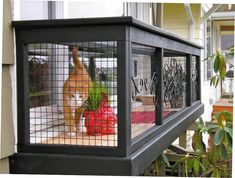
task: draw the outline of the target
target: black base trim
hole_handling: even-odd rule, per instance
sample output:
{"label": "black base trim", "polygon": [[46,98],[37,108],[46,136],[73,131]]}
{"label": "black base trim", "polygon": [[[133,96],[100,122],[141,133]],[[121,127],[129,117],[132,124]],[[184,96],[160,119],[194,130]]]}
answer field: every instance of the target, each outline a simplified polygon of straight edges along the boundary
{"label": "black base trim", "polygon": [[142,173],[144,169],[162,153],[172,142],[192,124],[194,120],[198,118],[203,112],[204,108],[203,104],[198,104],[190,112],[186,112],[176,123],[151,140],[143,146],[128,157],[113,157],[76,155],[56,154],[34,153],[17,153],[10,157],[10,173],[17,174],[52,174],[75,175],[138,175]]}

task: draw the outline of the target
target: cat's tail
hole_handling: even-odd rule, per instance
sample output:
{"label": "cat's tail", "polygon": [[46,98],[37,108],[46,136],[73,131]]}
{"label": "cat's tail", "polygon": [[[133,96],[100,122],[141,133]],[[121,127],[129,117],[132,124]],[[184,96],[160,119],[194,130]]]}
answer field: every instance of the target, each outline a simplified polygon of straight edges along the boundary
{"label": "cat's tail", "polygon": [[73,61],[76,67],[81,68],[79,69],[83,69],[83,66],[79,60],[78,54],[78,50],[77,47],[73,47],[72,51],[73,55]]}

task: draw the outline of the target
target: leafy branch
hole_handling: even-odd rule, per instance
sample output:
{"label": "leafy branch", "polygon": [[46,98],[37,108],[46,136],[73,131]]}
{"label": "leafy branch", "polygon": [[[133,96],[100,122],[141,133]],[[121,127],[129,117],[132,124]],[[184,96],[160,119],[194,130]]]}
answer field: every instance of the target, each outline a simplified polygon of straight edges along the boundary
{"label": "leafy branch", "polygon": [[[221,111],[213,116],[212,120],[216,120],[216,124],[208,125],[202,121],[202,117],[196,123],[197,127],[193,136],[192,141],[192,146],[194,151],[190,158],[189,154],[187,154],[181,159],[177,161],[173,167],[173,171],[180,162],[185,162],[185,173],[188,178],[188,172],[193,176],[198,176],[201,169],[203,173],[201,176],[217,176],[215,177],[227,176],[231,173],[231,169],[226,166],[233,160],[230,158],[232,151],[232,141],[233,137],[232,128],[232,114],[227,111]],[[204,133],[209,134],[214,136],[212,140],[212,148],[206,149],[203,139],[202,134]]]}
{"label": "leafy branch", "polygon": [[214,54],[205,59],[206,60],[213,60],[213,67],[215,75],[211,78],[210,85],[213,86],[217,87],[219,81],[223,81],[228,72],[227,69],[228,68],[227,64],[231,65],[230,66],[230,67],[234,67],[234,64],[230,61],[233,61],[234,57],[234,46],[233,46],[229,48],[227,52],[221,53],[222,52],[218,49],[216,50],[216,54]]}

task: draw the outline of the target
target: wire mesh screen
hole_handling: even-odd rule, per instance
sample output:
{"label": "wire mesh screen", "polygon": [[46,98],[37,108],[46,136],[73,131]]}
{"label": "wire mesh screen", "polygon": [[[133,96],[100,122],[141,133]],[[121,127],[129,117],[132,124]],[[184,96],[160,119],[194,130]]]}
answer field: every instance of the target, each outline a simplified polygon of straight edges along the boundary
{"label": "wire mesh screen", "polygon": [[68,43],[52,44],[48,43],[28,44],[29,88],[29,95],[30,141],[31,144],[64,144],[75,145],[98,146],[117,146],[117,42],[113,41],[105,41],[100,42],[88,42]]}
{"label": "wire mesh screen", "polygon": [[133,138],[144,132],[155,125],[155,85],[156,75],[154,67],[154,59],[153,57],[155,53],[155,48],[148,47],[135,44],[133,44],[132,47],[131,71],[131,128],[132,139]]}
{"label": "wire mesh screen", "polygon": [[165,118],[172,114],[173,114],[178,111],[185,107],[186,95],[185,89],[186,85],[186,57],[179,53],[179,54],[172,51],[167,51],[164,53],[163,66],[163,114]]}
{"label": "wire mesh screen", "polygon": [[192,68],[191,66],[192,70],[192,102],[196,101],[198,100],[197,95],[199,91],[198,86],[199,88],[198,79],[198,70],[199,72],[196,60],[196,56],[192,56]]}

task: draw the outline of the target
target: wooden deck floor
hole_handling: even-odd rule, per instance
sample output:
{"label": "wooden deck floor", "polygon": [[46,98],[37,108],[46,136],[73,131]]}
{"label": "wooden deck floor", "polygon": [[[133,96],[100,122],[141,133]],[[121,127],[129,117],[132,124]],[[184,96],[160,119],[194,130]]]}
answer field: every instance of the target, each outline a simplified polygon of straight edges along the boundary
{"label": "wooden deck floor", "polygon": [[[84,118],[83,120],[81,129],[83,130],[74,136],[68,136],[66,131],[66,127],[64,121],[63,114],[58,112],[57,108],[54,106],[49,106],[48,108],[44,107],[32,109],[30,112],[30,144],[52,144],[73,145],[96,146],[109,146],[113,147],[118,146],[118,138],[117,134],[109,135],[101,135],[103,136],[97,135],[95,136],[87,134],[84,124]],[[131,138],[133,138],[144,132],[150,128],[156,125],[153,123],[147,123],[141,122],[143,123],[131,123]],[[132,112],[153,111],[155,110],[155,106],[151,105],[144,105],[132,108]]]}

